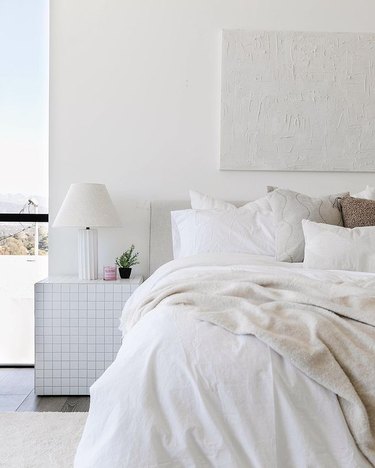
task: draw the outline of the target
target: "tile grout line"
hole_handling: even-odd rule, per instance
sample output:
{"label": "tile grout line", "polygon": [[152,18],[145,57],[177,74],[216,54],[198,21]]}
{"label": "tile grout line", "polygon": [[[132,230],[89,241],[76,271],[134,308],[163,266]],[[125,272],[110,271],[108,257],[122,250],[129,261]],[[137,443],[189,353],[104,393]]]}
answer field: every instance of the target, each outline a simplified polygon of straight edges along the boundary
{"label": "tile grout line", "polygon": [[15,412],[18,412],[18,410],[31,393],[34,391],[33,387],[30,391],[21,402],[15,410]]}

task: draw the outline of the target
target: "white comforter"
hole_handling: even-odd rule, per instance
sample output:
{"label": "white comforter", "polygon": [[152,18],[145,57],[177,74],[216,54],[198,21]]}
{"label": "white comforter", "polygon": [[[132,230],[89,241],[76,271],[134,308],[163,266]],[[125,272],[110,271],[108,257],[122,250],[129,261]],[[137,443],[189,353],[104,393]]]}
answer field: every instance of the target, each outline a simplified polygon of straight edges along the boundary
{"label": "white comforter", "polygon": [[90,412],[75,460],[75,467],[135,467],[234,467],[299,467],[358,467],[369,466],[358,450],[350,433],[335,395],[310,379],[255,337],[235,335],[209,323],[198,320],[184,306],[170,306],[162,303],[138,321],[136,306],[161,281],[169,277],[190,278],[203,269],[215,270],[232,269],[288,275],[291,270],[307,277],[340,280],[358,284],[375,284],[375,275],[341,272],[304,270],[301,265],[279,264],[268,259],[243,255],[205,255],[171,262],[160,269],[139,288],[124,309],[123,326],[127,331],[122,347],[114,363],[92,387]]}

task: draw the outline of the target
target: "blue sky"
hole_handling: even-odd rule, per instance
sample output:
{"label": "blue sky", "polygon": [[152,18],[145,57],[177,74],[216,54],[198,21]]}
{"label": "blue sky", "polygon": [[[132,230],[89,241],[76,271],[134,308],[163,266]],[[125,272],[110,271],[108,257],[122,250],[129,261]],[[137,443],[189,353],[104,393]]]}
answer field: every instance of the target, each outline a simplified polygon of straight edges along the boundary
{"label": "blue sky", "polygon": [[48,65],[49,21],[48,0],[0,0],[0,163],[0,193],[6,192],[47,195],[48,179]]}

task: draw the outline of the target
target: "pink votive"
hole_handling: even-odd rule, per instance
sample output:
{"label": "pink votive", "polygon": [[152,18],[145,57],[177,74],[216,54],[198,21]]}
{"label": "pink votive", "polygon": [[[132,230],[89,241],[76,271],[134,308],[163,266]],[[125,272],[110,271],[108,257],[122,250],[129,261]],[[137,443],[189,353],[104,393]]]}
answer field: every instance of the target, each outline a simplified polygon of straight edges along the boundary
{"label": "pink votive", "polygon": [[117,268],[113,266],[104,266],[103,269],[103,279],[107,281],[113,281],[117,279]]}

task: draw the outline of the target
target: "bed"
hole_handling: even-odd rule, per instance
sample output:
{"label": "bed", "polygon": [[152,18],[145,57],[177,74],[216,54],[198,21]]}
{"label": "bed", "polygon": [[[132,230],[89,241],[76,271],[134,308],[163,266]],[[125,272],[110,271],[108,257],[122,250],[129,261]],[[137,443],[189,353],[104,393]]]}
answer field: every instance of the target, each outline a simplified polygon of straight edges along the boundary
{"label": "bed", "polygon": [[90,411],[75,461],[75,467],[164,467],[333,467],[347,468],[375,466],[374,432],[375,384],[374,372],[375,342],[375,275],[370,273],[307,269],[299,263],[282,263],[265,256],[242,254],[203,254],[172,260],[169,213],[173,209],[183,209],[188,203],[158,202],[151,207],[150,276],[126,304],[121,321],[124,341],[115,361],[92,387]]}

